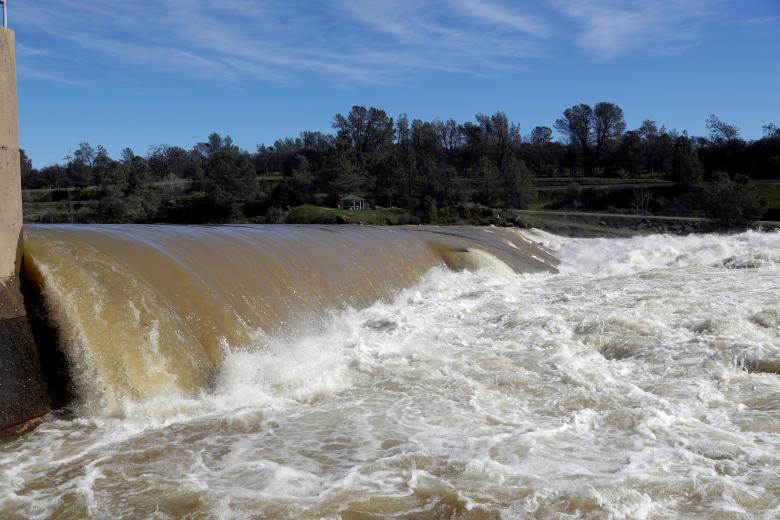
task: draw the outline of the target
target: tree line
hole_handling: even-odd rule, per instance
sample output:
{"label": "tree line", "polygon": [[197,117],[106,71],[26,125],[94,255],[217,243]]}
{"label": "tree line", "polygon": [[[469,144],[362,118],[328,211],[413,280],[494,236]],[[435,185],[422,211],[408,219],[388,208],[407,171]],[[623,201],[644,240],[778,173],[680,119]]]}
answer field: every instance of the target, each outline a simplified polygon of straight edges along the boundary
{"label": "tree line", "polygon": [[696,137],[669,129],[649,119],[635,129],[627,129],[623,111],[617,104],[602,102],[593,105],[579,104],[566,109],[551,127],[539,126],[522,136],[521,127],[502,112],[476,115],[474,121],[409,119],[405,114],[394,118],[381,109],[355,106],[346,114],[337,114],[332,121],[333,134],[305,130],[298,137],[279,139],[271,146],[261,144],[252,152],[237,147],[230,137],[213,134],[190,149],[160,144],[141,156],[127,147],[117,159],[110,157],[105,148],[84,143],[62,163],[35,169],[22,151],[22,187],[80,194],[76,199],[92,203],[90,212],[79,214],[78,220],[114,222],[205,222],[272,221],[275,211],[304,204],[335,206],[343,195],[358,194],[377,206],[410,208],[424,215],[446,206],[474,204],[498,208],[528,208],[538,200],[534,179],[567,178],[664,179],[677,182],[682,194],[693,193],[691,208],[744,221],[758,218],[763,206],[750,184],[755,179],[780,179],[780,127],[766,124],[762,139],[744,140],[737,128],[713,115],[707,121],[709,136]]}

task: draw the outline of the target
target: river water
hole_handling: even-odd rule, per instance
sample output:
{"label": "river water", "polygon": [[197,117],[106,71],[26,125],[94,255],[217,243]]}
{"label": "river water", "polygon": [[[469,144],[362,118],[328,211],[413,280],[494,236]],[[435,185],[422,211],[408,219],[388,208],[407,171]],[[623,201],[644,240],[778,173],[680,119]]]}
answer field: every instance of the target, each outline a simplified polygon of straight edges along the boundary
{"label": "river water", "polygon": [[158,395],[103,414],[88,406],[58,413],[29,435],[0,442],[0,517],[5,518],[556,518],[776,518],[780,516],[780,377],[775,373],[780,357],[780,234],[654,236],[626,239],[570,239],[532,230],[529,235],[552,249],[561,262],[560,273],[513,274],[488,268],[475,273],[433,268],[417,284],[367,308],[335,311],[314,328],[300,323],[295,332],[257,336],[258,349],[228,349],[211,388],[196,395]]}

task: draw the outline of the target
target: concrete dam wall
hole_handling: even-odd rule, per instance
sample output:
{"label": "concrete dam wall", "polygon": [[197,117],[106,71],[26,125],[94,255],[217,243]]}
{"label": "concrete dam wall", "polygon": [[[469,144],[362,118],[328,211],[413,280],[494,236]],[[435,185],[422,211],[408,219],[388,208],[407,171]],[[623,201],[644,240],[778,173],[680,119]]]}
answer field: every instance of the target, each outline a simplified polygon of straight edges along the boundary
{"label": "concrete dam wall", "polygon": [[41,379],[37,351],[27,319],[18,276],[22,259],[22,216],[15,57],[15,39],[13,31],[0,27],[0,433],[15,433],[29,428],[40,416],[48,411],[49,406]]}

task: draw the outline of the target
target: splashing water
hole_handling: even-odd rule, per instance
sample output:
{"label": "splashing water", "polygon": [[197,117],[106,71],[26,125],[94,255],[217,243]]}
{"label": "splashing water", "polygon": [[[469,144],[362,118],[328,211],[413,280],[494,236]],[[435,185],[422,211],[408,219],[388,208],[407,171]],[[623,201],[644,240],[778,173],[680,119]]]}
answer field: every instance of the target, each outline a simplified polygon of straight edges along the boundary
{"label": "splashing water", "polygon": [[533,230],[532,237],[551,248],[562,261],[560,274],[509,274],[502,270],[456,273],[434,267],[420,283],[366,309],[335,311],[318,327],[301,326],[293,333],[255,337],[262,350],[228,349],[212,387],[198,395],[162,395],[130,404],[116,418],[99,414],[50,420],[32,434],[0,444],[0,517],[303,518],[778,518],[780,507],[780,376],[770,370],[749,370],[780,359],[780,234],[657,236],[626,239],[568,239]]}

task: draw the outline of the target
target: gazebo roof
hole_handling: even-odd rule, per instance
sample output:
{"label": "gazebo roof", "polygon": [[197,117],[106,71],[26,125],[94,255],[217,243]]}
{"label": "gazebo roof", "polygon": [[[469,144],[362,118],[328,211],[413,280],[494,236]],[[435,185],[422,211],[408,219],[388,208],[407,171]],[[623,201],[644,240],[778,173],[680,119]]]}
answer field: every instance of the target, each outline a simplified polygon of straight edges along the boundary
{"label": "gazebo roof", "polygon": [[340,198],[340,201],[354,201],[361,202],[367,200],[353,193],[348,195],[347,195]]}

